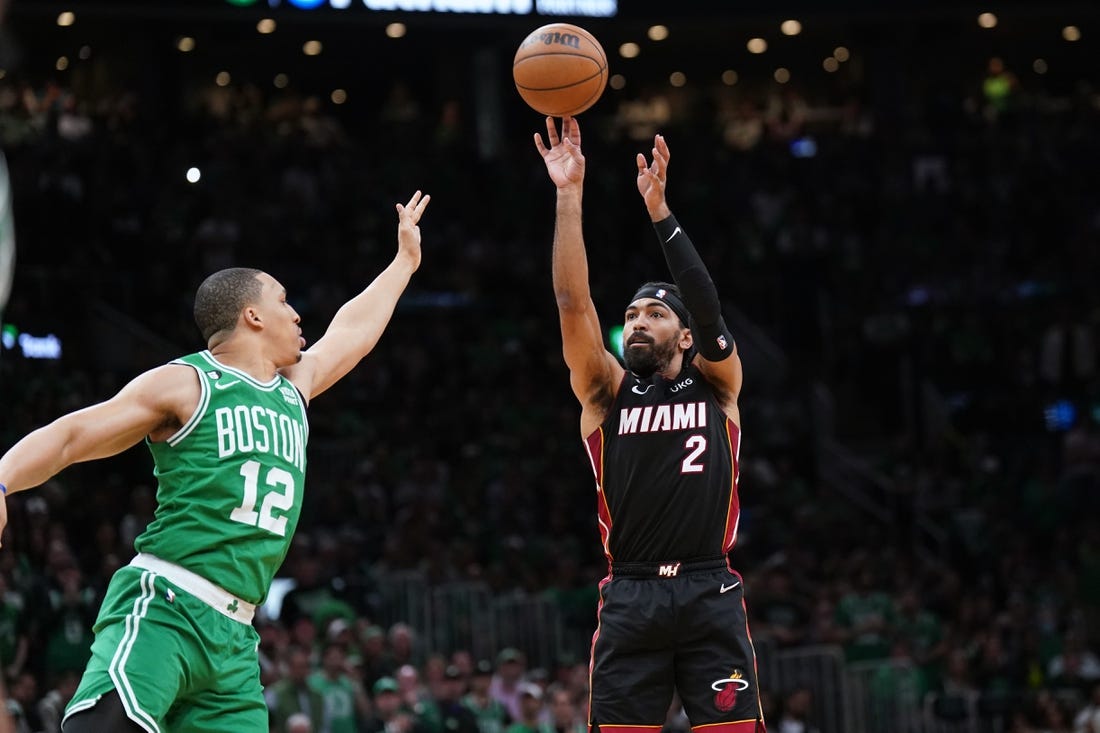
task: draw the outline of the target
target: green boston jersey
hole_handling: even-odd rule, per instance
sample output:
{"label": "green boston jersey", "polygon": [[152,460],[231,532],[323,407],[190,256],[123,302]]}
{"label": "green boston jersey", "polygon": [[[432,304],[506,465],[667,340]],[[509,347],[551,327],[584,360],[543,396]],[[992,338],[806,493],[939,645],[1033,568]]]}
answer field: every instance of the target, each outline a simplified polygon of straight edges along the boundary
{"label": "green boston jersey", "polygon": [[265,384],[239,370],[221,364],[207,350],[172,361],[196,369],[201,387],[200,403],[187,423],[165,442],[146,442],[154,458],[158,507],[152,524],[134,541],[136,550],[185,567],[251,604],[261,604],[287,552],[300,515],[305,475],[308,425],[303,399],[292,383],[280,375]]}

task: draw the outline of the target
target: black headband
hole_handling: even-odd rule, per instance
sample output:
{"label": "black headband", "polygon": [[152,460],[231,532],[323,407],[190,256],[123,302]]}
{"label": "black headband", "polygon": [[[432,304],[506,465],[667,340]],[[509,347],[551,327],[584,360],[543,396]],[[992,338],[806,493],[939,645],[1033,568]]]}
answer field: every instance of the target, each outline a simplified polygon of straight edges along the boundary
{"label": "black headband", "polygon": [[660,301],[672,310],[678,317],[683,327],[688,328],[690,324],[688,312],[682,300],[674,293],[663,287],[648,285],[640,288],[634,295],[631,300],[631,304],[641,298],[652,298]]}

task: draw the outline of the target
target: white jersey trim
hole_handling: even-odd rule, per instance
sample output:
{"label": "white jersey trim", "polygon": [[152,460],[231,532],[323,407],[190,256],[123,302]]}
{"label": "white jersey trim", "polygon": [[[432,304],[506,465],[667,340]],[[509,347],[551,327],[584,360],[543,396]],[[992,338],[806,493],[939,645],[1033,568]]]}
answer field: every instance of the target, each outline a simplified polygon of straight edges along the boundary
{"label": "white jersey trim", "polygon": [[259,389],[266,391],[272,391],[281,383],[281,375],[277,373],[273,379],[267,382],[261,382],[246,372],[224,364],[217,360],[209,350],[204,350],[198,354],[215,368],[223,370],[236,376],[251,385]]}
{"label": "white jersey trim", "polygon": [[195,410],[186,423],[174,434],[167,439],[166,443],[171,447],[175,447],[193,431],[205,413],[210,401],[210,389],[202,369],[197,366],[184,361],[177,360],[170,363],[183,365],[191,367],[196,371],[201,390],[200,399]]}

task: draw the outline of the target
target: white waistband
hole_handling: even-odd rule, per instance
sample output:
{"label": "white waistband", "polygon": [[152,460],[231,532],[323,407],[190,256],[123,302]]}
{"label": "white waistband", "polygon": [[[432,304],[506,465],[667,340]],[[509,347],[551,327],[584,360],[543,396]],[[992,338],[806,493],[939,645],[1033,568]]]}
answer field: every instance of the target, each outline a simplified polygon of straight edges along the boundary
{"label": "white waistband", "polygon": [[138,553],[129,564],[135,567],[147,570],[163,577],[191,595],[205,603],[215,610],[236,621],[251,625],[255,612],[255,606],[237,597],[188,569],[146,553]]}

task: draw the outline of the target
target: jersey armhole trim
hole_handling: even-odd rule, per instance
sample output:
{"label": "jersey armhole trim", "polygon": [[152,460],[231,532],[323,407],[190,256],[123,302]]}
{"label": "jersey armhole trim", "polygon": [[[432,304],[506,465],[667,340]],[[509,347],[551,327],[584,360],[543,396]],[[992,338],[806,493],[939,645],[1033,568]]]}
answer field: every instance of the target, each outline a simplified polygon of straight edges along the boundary
{"label": "jersey armhole trim", "polygon": [[170,447],[175,447],[193,431],[206,411],[210,400],[210,389],[202,369],[196,365],[183,361],[175,361],[170,363],[189,366],[195,371],[199,381],[201,393],[200,398],[195,410],[186,423],[174,434],[165,441]]}
{"label": "jersey armhole trim", "polygon": [[284,376],[283,379],[287,381],[295,390],[298,396],[300,411],[301,411],[304,431],[304,438],[307,444],[308,443],[310,423],[309,425],[308,408],[309,406],[300,389],[292,382]]}

